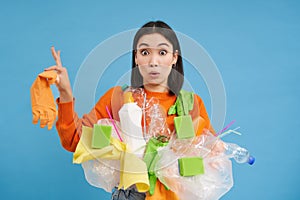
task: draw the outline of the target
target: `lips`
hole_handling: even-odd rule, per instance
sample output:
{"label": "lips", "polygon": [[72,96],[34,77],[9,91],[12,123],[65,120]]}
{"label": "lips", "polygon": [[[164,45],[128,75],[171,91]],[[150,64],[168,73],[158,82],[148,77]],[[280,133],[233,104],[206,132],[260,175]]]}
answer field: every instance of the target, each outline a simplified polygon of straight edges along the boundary
{"label": "lips", "polygon": [[160,74],[161,73],[154,71],[152,71],[148,74],[155,76]]}

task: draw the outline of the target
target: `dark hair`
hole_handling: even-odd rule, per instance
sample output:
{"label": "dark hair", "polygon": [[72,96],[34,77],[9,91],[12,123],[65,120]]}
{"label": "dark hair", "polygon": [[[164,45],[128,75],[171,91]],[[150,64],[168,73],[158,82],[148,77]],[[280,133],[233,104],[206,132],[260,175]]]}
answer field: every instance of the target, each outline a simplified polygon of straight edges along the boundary
{"label": "dark hair", "polygon": [[184,75],[183,66],[180,47],[179,42],[175,33],[170,26],[165,23],[161,21],[152,21],[147,23],[140,28],[135,35],[133,43],[132,58],[132,64],[131,83],[132,87],[138,88],[139,87],[143,87],[143,78],[141,75],[135,62],[135,53],[137,48],[137,44],[140,38],[145,35],[154,33],[158,33],[165,37],[173,46],[173,53],[178,52],[178,58],[176,64],[172,68],[171,72],[168,78],[168,82],[169,92],[172,94],[178,95],[182,87],[184,79]]}

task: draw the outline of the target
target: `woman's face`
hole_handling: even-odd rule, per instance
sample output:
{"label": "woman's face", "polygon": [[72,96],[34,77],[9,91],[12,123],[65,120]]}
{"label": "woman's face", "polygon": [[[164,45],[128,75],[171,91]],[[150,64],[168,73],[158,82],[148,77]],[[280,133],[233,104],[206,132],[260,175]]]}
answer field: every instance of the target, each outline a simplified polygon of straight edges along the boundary
{"label": "woman's face", "polygon": [[177,60],[177,53],[173,53],[173,46],[163,35],[156,33],[152,33],[154,34],[149,34],[142,36],[139,40],[137,44],[137,49],[135,57],[135,62],[138,66],[140,72],[143,78],[144,85],[157,86],[161,86],[166,88],[167,86],[168,77],[171,71],[173,64],[176,64]]}

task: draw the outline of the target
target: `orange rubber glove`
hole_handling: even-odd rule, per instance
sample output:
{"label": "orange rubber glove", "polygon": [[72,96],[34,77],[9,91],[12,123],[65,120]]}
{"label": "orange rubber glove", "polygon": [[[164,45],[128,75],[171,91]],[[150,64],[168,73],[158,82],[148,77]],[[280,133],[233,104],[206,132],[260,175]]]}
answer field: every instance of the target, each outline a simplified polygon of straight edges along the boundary
{"label": "orange rubber glove", "polygon": [[33,118],[33,124],[37,124],[39,119],[40,119],[40,127],[43,128],[47,125],[48,125],[48,129],[49,131],[52,127],[57,115],[57,111],[55,101],[50,86],[51,84],[55,83],[57,77],[57,73],[54,71],[45,71],[41,73],[40,73],[32,85],[30,90],[31,96],[31,102]]}

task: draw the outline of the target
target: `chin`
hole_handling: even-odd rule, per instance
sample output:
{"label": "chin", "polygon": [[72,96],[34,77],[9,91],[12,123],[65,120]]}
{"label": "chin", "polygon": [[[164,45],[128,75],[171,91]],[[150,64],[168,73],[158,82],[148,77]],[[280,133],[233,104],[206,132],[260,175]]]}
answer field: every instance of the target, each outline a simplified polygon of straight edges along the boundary
{"label": "chin", "polygon": [[149,82],[144,84],[147,85],[154,87],[159,87],[163,86],[167,87],[167,84],[159,82]]}
{"label": "chin", "polygon": [[145,85],[154,86],[159,86],[160,84],[156,82],[147,82],[149,83],[145,83]]}

